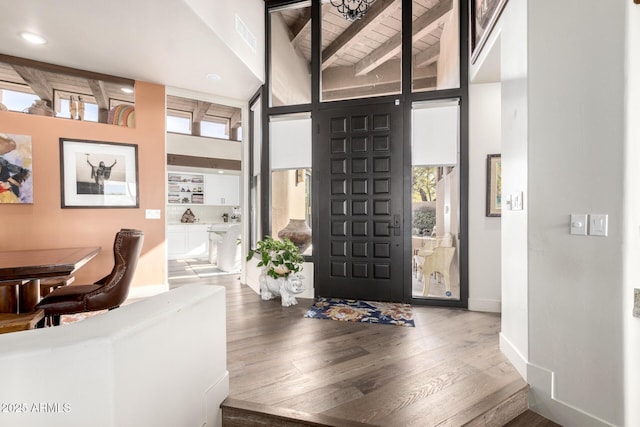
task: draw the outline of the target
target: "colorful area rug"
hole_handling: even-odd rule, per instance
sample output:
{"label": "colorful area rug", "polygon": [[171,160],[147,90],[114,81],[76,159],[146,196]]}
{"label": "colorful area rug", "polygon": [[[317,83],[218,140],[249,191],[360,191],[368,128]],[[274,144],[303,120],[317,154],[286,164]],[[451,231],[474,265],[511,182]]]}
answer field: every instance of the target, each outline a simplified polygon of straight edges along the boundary
{"label": "colorful area rug", "polygon": [[410,305],[401,303],[391,303],[325,298],[319,298],[304,315],[304,317],[318,319],[326,319],[357,322],[363,323],[384,324],[413,327],[415,326]]}

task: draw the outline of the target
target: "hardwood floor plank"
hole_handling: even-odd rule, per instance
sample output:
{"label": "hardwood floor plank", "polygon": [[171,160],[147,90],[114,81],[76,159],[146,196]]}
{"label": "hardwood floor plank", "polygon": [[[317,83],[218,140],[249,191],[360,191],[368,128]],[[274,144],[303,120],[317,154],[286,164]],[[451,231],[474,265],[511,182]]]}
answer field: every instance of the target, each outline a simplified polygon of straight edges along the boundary
{"label": "hardwood floor plank", "polygon": [[[240,284],[236,277],[198,279],[198,283],[222,285],[226,288],[227,312],[227,363],[230,376],[230,395],[224,425],[233,426],[365,426],[497,426],[519,415],[526,403],[526,384],[499,349],[500,315],[445,308],[412,306],[416,328],[387,325],[375,325],[303,318],[304,314],[312,303],[310,299],[300,299],[297,306],[283,308],[278,300],[264,301],[248,287]],[[185,278],[180,284],[189,283]]]}

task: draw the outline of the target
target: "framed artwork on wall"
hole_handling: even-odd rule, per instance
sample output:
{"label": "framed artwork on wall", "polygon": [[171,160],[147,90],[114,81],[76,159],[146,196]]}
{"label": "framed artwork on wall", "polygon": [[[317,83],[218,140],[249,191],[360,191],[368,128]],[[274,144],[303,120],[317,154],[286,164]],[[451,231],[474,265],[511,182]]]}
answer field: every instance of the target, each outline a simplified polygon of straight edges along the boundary
{"label": "framed artwork on wall", "polygon": [[486,196],[486,217],[501,217],[501,211],[501,154],[491,154],[487,156],[487,173]]}
{"label": "framed artwork on wall", "polygon": [[27,135],[9,134],[0,133],[0,204],[33,204],[32,155],[32,145],[31,136]]}
{"label": "framed artwork on wall", "polygon": [[60,138],[61,202],[61,208],[139,208],[138,181],[138,170],[137,145],[111,142],[91,141]]}
{"label": "framed artwork on wall", "polygon": [[470,15],[470,21],[471,61],[473,64],[477,59],[479,54],[507,2],[507,0],[471,0]]}

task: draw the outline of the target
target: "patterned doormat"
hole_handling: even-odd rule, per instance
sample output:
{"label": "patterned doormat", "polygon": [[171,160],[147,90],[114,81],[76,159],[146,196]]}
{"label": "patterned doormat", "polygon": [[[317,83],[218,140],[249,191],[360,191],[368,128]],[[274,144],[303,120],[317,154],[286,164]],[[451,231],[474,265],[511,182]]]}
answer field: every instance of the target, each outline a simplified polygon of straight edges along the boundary
{"label": "patterned doormat", "polygon": [[310,308],[303,317],[318,319],[328,319],[342,321],[347,321],[378,324],[389,324],[403,326],[415,327],[414,321],[412,317],[412,310],[410,305],[401,303],[392,303],[365,301],[325,298],[319,298]]}

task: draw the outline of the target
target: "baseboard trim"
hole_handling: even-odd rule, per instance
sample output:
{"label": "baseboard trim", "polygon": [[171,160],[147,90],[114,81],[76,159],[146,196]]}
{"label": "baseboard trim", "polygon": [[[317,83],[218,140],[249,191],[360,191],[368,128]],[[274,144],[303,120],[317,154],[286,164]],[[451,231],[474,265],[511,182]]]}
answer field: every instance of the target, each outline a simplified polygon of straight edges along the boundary
{"label": "baseboard trim", "polygon": [[562,425],[578,425],[582,427],[614,427],[615,425],[559,399],[556,396],[555,387],[556,381],[554,372],[531,363],[527,364],[527,377],[530,385],[529,402],[530,409],[555,422]]}
{"label": "baseboard trim", "polygon": [[528,382],[527,373],[527,367],[528,361],[505,335],[501,332],[499,336],[500,344],[500,349],[505,355],[520,374],[524,380]]}
{"label": "baseboard trim", "polygon": [[468,298],[468,310],[473,311],[484,312],[501,313],[501,300],[484,299]]}

